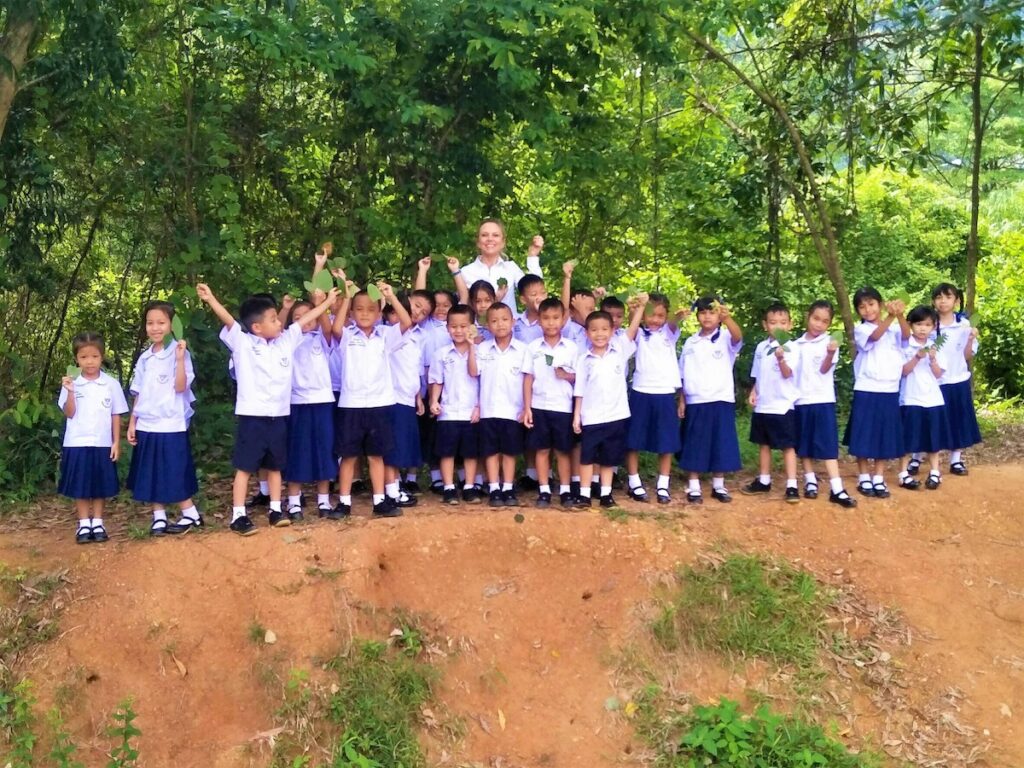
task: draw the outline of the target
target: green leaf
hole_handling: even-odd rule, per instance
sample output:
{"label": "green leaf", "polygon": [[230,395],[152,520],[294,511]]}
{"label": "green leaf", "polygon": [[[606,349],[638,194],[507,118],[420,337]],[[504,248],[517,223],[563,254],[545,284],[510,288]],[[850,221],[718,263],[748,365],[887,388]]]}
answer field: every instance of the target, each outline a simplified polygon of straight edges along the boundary
{"label": "green leaf", "polygon": [[320,270],[314,277],[312,282],[315,288],[326,293],[333,287],[333,278],[327,270]]}
{"label": "green leaf", "polygon": [[336,257],[336,258],[329,260],[327,264],[330,269],[340,269],[344,270],[346,267],[346,260],[342,257]]}
{"label": "green leaf", "polygon": [[835,331],[830,334],[830,338],[837,344],[841,346],[845,338],[843,331]]}
{"label": "green leaf", "polygon": [[934,341],[932,345],[936,350],[940,350],[945,344],[949,338],[948,334],[939,334]]}
{"label": "green leaf", "polygon": [[361,290],[359,286],[353,282],[347,294],[348,297],[351,298],[357,294]]}
{"label": "green leaf", "polygon": [[171,333],[167,333],[163,338],[162,343],[165,348],[167,348],[175,344],[175,336]]}
{"label": "green leaf", "polygon": [[73,365],[69,365],[66,370],[66,376],[73,379],[78,377],[81,373],[81,369],[77,366]]}
{"label": "green leaf", "polygon": [[378,287],[375,284],[369,283],[366,290],[368,295],[373,301],[378,302],[383,298],[382,294]]}
{"label": "green leaf", "polygon": [[180,339],[184,338],[184,329],[183,324],[179,316],[176,314],[172,319],[171,327],[172,331],[171,332],[175,338]]}
{"label": "green leaf", "polygon": [[502,277],[497,280],[497,285],[499,289],[507,288],[508,284],[508,280]]}
{"label": "green leaf", "polygon": [[305,290],[308,294],[312,294],[316,289],[316,285],[311,281],[304,281],[303,284]]}
{"label": "green leaf", "polygon": [[771,333],[773,337],[781,346],[792,340],[793,336],[791,333],[782,329],[777,329]]}
{"label": "green leaf", "polygon": [[554,360],[553,356],[549,354],[545,354],[544,356],[545,362],[547,366],[552,366],[553,364],[553,360]]}

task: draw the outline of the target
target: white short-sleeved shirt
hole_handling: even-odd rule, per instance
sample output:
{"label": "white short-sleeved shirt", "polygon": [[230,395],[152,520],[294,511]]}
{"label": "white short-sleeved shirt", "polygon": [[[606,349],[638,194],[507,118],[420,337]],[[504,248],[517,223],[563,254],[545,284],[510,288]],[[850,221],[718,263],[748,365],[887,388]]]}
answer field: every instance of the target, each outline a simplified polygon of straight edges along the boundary
{"label": "white short-sleeved shirt", "polygon": [[[488,267],[478,256],[475,260],[462,267],[461,272],[467,286],[472,286],[477,280],[486,280],[497,292],[499,279],[504,278],[509,285],[503,301],[512,311],[514,317],[519,313],[516,304],[516,298],[519,280],[526,274],[515,262],[500,257],[493,267]],[[526,257],[527,272],[538,276],[542,276],[539,257]]]}
{"label": "white short-sleeved shirt", "polygon": [[573,409],[573,384],[557,377],[555,371],[559,367],[570,370],[574,369],[580,351],[574,342],[563,336],[554,346],[548,344],[543,337],[530,343],[527,347],[522,372],[533,376],[532,397],[531,408],[562,413],[571,413]]}
{"label": "white short-sleeved shirt", "polygon": [[971,325],[969,319],[957,313],[953,325],[940,326],[939,331],[948,337],[937,354],[944,373],[939,381],[940,385],[959,383],[971,379],[972,373],[965,356],[966,345],[971,344],[976,354],[978,346],[977,339],[970,340]]}
{"label": "white short-sleeved shirt", "polygon": [[576,374],[573,396],[581,398],[580,416],[582,425],[586,426],[617,421],[629,418],[630,414],[626,381],[629,359],[635,354],[636,346],[626,335],[612,340],[604,355],[596,355],[592,348],[579,355],[575,368]]}
{"label": "white short-sleeved shirt", "polygon": [[504,351],[494,339],[479,344],[476,354],[479,376],[479,385],[480,417],[519,420],[523,410],[523,371],[526,345],[513,337]]}
{"label": "white short-sleeved shirt", "polygon": [[539,316],[533,321],[528,320],[525,312],[516,318],[513,327],[513,335],[516,340],[525,345],[543,337],[543,329],[540,323]]}
{"label": "white short-sleeved shirt", "polygon": [[460,353],[452,343],[437,351],[429,367],[428,380],[430,384],[441,384],[442,388],[440,399],[441,413],[438,417],[438,421],[469,421],[472,416],[472,411],[479,406],[479,382],[477,377],[470,376],[468,369],[468,352]]}
{"label": "white short-sleeved shirt", "polygon": [[420,393],[426,366],[425,347],[430,342],[429,333],[418,325],[413,325],[402,336],[401,343],[391,354],[391,362],[392,380],[397,404],[412,407],[416,406],[416,396]]}
{"label": "white short-sleeved shirt", "polygon": [[676,352],[676,343],[679,337],[679,330],[667,324],[654,331],[648,331],[642,327],[637,332],[635,369],[632,382],[632,389],[637,392],[651,394],[673,394],[682,386]]}
{"label": "white short-sleeved shirt", "polygon": [[796,405],[806,405],[836,403],[834,376],[840,351],[835,352],[831,365],[826,373],[821,373],[821,366],[828,354],[827,349],[830,339],[829,334],[823,333],[814,339],[806,333],[793,342],[797,356],[797,366],[794,371],[799,394]]}
{"label": "white short-sleeved shirt", "polygon": [[336,354],[342,358],[342,376],[338,407],[345,408],[369,408],[386,407],[396,403],[391,366],[391,354],[401,345],[403,336],[400,326],[390,326],[378,324],[368,334],[355,326],[345,328],[342,338],[336,342]]}
{"label": "white short-sleeved shirt", "polygon": [[291,398],[291,405],[334,403],[332,374],[330,368],[330,361],[333,356],[331,340],[324,336],[320,328],[304,333],[295,350],[293,364],[293,380]]}
{"label": "white short-sleeved shirt", "polygon": [[755,349],[751,369],[751,377],[756,380],[757,392],[757,401],[754,409],[755,413],[782,415],[793,409],[799,396],[799,392],[796,381],[798,361],[796,352],[786,348],[783,354],[786,362],[794,372],[788,379],[783,376],[780,364],[774,353],[779,345],[775,339],[769,338],[759,343]]}
{"label": "white short-sleeved shirt", "polygon": [[693,334],[685,341],[679,359],[679,367],[686,404],[699,404],[715,402],[735,402],[735,386],[733,376],[733,367],[737,356],[743,345],[742,339],[734,344],[727,328],[721,327],[713,333],[703,337],[700,333]]}
{"label": "white short-sleeved shirt", "polygon": [[[118,381],[101,370],[97,379],[91,380],[81,375],[74,379],[75,399],[75,416],[66,420],[66,425],[63,444],[65,448],[80,447],[95,447],[108,448],[112,446],[112,416],[127,413],[128,408],[124,393]],[[68,391],[61,387],[57,405],[63,409],[68,399]]]}
{"label": "white short-sleeved shirt", "polygon": [[569,318],[562,330],[562,336],[578,346],[586,342],[586,334],[584,326]]}
{"label": "white short-sleeved shirt", "polygon": [[141,354],[137,362],[129,390],[136,398],[133,409],[137,431],[156,433],[173,433],[186,431],[190,419],[194,412],[192,403],[196,400],[191,388],[195,377],[190,354],[185,350],[184,362],[186,385],[185,391],[181,393],[175,392],[175,344],[156,352],[152,345]]}
{"label": "white short-sleeved shirt", "polygon": [[230,327],[224,326],[220,333],[220,339],[231,350],[237,384],[235,414],[239,415],[265,417],[279,417],[289,415],[290,411],[294,351],[302,339],[302,328],[297,322],[284,330],[281,335],[270,341],[245,332],[240,322],[235,321]]}
{"label": "white short-sleeved shirt", "polygon": [[904,359],[902,354],[903,342],[901,327],[895,320],[877,341],[868,340],[879,324],[863,321],[854,328],[854,338],[858,353],[854,361],[855,390],[860,391],[880,393],[892,393],[899,392]]}
{"label": "white short-sleeved shirt", "polygon": [[[930,358],[926,356],[920,360],[910,373],[902,378],[900,389],[900,404],[908,406],[933,407],[940,407],[944,405],[944,398],[940,389],[939,378],[935,376],[931,369]],[[902,357],[904,364],[915,356],[924,346],[911,337],[902,349]]]}

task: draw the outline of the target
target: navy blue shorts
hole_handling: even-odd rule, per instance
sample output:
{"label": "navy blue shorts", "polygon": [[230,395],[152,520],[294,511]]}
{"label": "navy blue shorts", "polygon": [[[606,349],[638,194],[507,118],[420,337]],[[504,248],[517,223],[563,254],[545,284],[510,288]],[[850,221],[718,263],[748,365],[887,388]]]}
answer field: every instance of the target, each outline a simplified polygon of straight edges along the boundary
{"label": "navy blue shorts", "polygon": [[798,425],[798,434],[797,455],[801,458],[820,460],[838,459],[839,451],[836,403],[818,403],[820,404],[797,405],[796,410]]}
{"label": "navy blue shorts", "polygon": [[659,454],[675,454],[681,447],[677,400],[675,394],[670,393],[660,394],[643,393],[630,390],[629,395],[629,403],[631,414],[627,442],[628,449],[632,451],[643,451]]}
{"label": "navy blue shorts", "polygon": [[574,433],[572,427],[572,413],[567,413],[538,409],[534,409],[532,413],[534,426],[526,431],[525,446],[526,450],[534,451],[551,449],[561,453],[568,453],[572,451]]}
{"label": "navy blue shorts", "polygon": [[679,467],[687,471],[695,473],[709,472],[719,474],[741,470],[742,465],[735,423],[735,402],[717,401],[712,403],[687,404],[684,418],[681,424],[681,436],[682,448],[678,456]]}
{"label": "navy blue shorts", "polygon": [[110,459],[110,447],[65,447],[62,451],[58,492],[64,496],[76,499],[97,499],[118,496],[119,487],[116,464]]}
{"label": "navy blue shorts", "polygon": [[467,457],[475,460],[479,455],[479,425],[468,421],[458,421],[440,420],[436,422],[434,453],[438,459],[443,458]]}
{"label": "navy blue shorts", "polygon": [[187,432],[161,433],[136,431],[137,443],[133,451],[126,486],[131,490],[136,501],[163,504],[177,503],[193,496],[198,490],[198,483]]}
{"label": "navy blue shorts", "polygon": [[518,456],[524,453],[524,429],[521,423],[510,419],[494,418],[486,418],[479,421],[480,449],[481,456],[487,457],[499,454],[509,456]]}
{"label": "navy blue shorts", "polygon": [[288,416],[268,417],[241,415],[237,417],[236,438],[231,462],[236,469],[245,472],[253,473],[261,469],[273,471],[282,471],[287,463],[287,432]]}
{"label": "navy blue shorts", "polygon": [[626,452],[626,442],[629,420],[625,419],[618,421],[582,426],[581,457],[580,461],[582,465],[595,465],[603,467],[617,466],[623,462]]}
{"label": "navy blue shorts", "polygon": [[370,408],[338,408],[340,414],[336,423],[337,427],[335,434],[335,453],[341,458],[349,458],[361,456],[382,456],[391,451],[394,446],[390,405]]}
{"label": "navy blue shorts", "polygon": [[795,408],[784,414],[770,414],[754,412],[751,417],[749,441],[757,445],[766,445],[773,449],[781,449],[796,448],[798,441],[798,423]]}
{"label": "navy blue shorts", "polygon": [[391,420],[393,440],[393,448],[383,455],[386,466],[398,468],[418,468],[422,463],[422,458],[418,418],[415,407],[406,405],[394,404],[389,410]]}

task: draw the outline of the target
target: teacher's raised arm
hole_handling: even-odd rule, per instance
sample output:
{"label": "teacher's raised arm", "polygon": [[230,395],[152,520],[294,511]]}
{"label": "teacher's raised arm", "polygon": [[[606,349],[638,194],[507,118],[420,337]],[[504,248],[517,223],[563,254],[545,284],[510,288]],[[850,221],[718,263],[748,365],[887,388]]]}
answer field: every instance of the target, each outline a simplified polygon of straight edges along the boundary
{"label": "teacher's raised arm", "polygon": [[[503,302],[512,309],[513,313],[517,313],[516,298],[516,289],[519,281],[526,273],[505,255],[506,236],[504,224],[498,219],[489,218],[482,221],[478,229],[477,238],[478,257],[460,269],[467,285],[471,285],[478,280],[485,280],[494,287],[497,301]],[[541,276],[540,254],[544,245],[543,237],[535,235],[529,247],[526,262],[526,272]]]}

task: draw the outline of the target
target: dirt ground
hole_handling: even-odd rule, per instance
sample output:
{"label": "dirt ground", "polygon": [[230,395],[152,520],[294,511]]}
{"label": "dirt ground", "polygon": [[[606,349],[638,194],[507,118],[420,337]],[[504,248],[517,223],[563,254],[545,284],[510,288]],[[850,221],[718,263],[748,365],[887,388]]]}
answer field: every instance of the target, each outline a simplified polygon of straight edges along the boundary
{"label": "dirt ground", "polygon": [[[673,569],[731,549],[778,554],[849,591],[875,612],[898,611],[900,640],[886,644],[888,699],[854,679],[835,698],[843,733],[856,742],[909,758],[912,740],[943,730],[961,745],[933,764],[1018,768],[1024,756],[1024,464],[973,467],[969,478],[947,477],[940,491],[895,492],[892,500],[863,500],[856,511],[839,510],[823,499],[786,506],[778,495],[696,507],[622,504],[632,516],[616,521],[599,513],[524,509],[525,522],[516,523],[511,512],[463,506],[453,511],[428,502],[394,521],[369,520],[358,498],[356,519],[346,524],[316,521],[243,539],[222,530],[157,541],[129,541],[116,514],[108,520],[115,540],[104,546],[74,546],[72,526],[55,505],[46,518],[62,525],[9,527],[0,537],[0,563],[42,571],[68,567],[71,584],[58,639],[41,645],[19,671],[34,680],[42,708],[60,699],[86,766],[103,766],[110,739],[103,733],[118,700],[133,696],[144,766],[264,766],[269,753],[260,734],[273,728],[289,668],[317,669],[396,607],[420,617],[431,638],[431,660],[442,672],[438,701],[427,719],[438,723],[423,736],[433,764],[504,766],[606,766],[639,764],[644,752],[622,711],[608,711],[609,696],[627,700],[637,682],[624,669],[631,655],[646,647],[652,599]],[[698,701],[744,696],[767,681],[759,668],[691,653],[661,659],[663,681]],[[249,637],[255,624],[275,632],[276,644],[258,644]]]}

